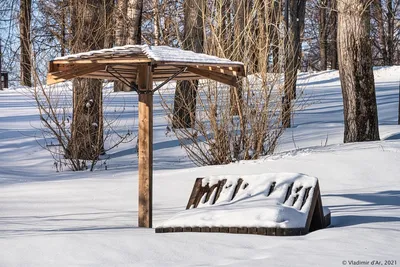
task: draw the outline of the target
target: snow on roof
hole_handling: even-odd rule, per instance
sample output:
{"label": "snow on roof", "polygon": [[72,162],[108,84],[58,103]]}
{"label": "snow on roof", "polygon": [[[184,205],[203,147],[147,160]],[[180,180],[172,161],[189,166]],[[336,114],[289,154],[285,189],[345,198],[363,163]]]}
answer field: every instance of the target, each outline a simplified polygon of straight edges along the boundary
{"label": "snow on roof", "polygon": [[86,58],[98,58],[103,56],[114,57],[144,56],[156,62],[171,62],[194,63],[201,63],[243,65],[243,63],[201,53],[194,53],[196,52],[165,46],[134,45],[126,45],[122,46],[92,51],[74,54],[56,58],[53,60],[74,60]]}
{"label": "snow on roof", "polygon": [[[203,186],[208,183],[210,187],[223,179],[227,180],[217,200],[213,204],[205,200],[204,196],[197,207],[182,211],[160,225],[160,227],[243,227],[259,227],[300,228],[305,227],[308,213],[311,206],[312,197],[305,197],[306,194],[312,196],[317,182],[317,178],[295,173],[280,173],[276,174],[268,174],[240,176],[243,180],[242,186],[232,200],[232,196],[238,182],[239,176],[216,176],[203,179]],[[288,196],[286,195],[290,185],[292,185],[292,193]],[[275,182],[274,189],[270,194],[271,184]],[[308,187],[310,191],[306,193]]]}

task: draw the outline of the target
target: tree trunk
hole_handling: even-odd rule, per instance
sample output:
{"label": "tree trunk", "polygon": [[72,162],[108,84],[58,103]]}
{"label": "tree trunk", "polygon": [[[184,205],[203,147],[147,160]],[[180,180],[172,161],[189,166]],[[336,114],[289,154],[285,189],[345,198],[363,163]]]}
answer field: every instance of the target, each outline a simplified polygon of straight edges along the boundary
{"label": "tree trunk", "polygon": [[301,53],[301,33],[304,27],[305,12],[305,8],[306,0],[286,0],[290,2],[289,13],[290,17],[290,21],[288,29],[288,44],[286,52],[285,75],[285,82],[284,95],[282,103],[282,125],[286,128],[291,127],[292,100],[296,98],[297,71],[300,65],[301,59],[300,57]]}
{"label": "tree trunk", "polygon": [[328,34],[328,13],[327,0],[322,0],[321,2],[320,0],[319,13],[319,34],[320,54],[321,70],[327,70],[327,62]]}
{"label": "tree trunk", "polygon": [[391,66],[393,65],[394,55],[394,40],[393,42],[394,36],[394,21],[393,4],[392,0],[387,0],[387,14],[388,36],[387,43],[388,61],[388,65]]}
{"label": "tree trunk", "polygon": [[[71,139],[68,149],[67,156],[75,159],[90,160],[97,160],[99,155],[103,152],[103,123],[102,100],[102,84],[101,80],[85,79],[78,79],[73,80],[73,116],[71,132]],[[73,44],[72,53],[94,50],[103,48],[105,37],[105,11],[102,1],[92,0],[75,0],[73,8],[73,16],[72,26],[74,39]]]}
{"label": "tree trunk", "polygon": [[61,56],[65,56],[66,52],[66,47],[67,43],[66,39],[67,25],[67,3],[66,3],[63,1],[65,0],[61,1],[60,8],[62,9],[61,14],[61,26],[60,24],[61,30],[61,38],[60,43],[61,49],[60,54]]}
{"label": "tree trunk", "polygon": [[344,143],[351,142],[379,140],[379,135],[377,109],[372,64],[372,57],[370,35],[370,4],[366,5],[363,0],[340,0],[338,4],[338,42],[339,70],[343,97],[344,115]]}
{"label": "tree trunk", "polygon": [[126,24],[127,16],[127,0],[118,0],[117,3],[115,13],[116,20],[115,31],[115,43],[117,46],[121,46],[126,44],[127,34]]}
{"label": "tree trunk", "polygon": [[[243,50],[245,43],[244,31],[245,27],[245,13],[248,6],[248,1],[239,0],[235,0],[234,5],[234,28],[233,26],[234,35],[233,33],[234,38],[233,42],[235,43],[234,47],[237,49],[234,51],[231,59],[237,61],[241,61],[244,55]],[[242,94],[243,88],[240,82],[237,87],[230,87],[230,106],[232,115],[239,115],[239,109],[242,104],[242,98],[243,100]]]}
{"label": "tree trunk", "polygon": [[128,32],[127,39],[127,44],[132,45],[140,45],[141,43],[141,26],[142,16],[143,4],[143,0],[128,0],[127,11],[128,22],[127,25]]}
{"label": "tree trunk", "polygon": [[19,17],[20,37],[20,44],[21,58],[20,65],[21,81],[21,85],[32,86],[32,69],[31,54],[30,35],[31,27],[30,29],[31,23],[31,4],[32,6],[31,0],[20,0],[20,13]]}
{"label": "tree trunk", "polygon": [[281,10],[280,2],[276,1],[273,1],[273,11],[271,17],[271,30],[270,28],[271,34],[272,58],[273,58],[273,68],[272,68],[274,73],[279,73],[280,71],[279,56],[279,27],[281,12],[280,8]]}
{"label": "tree trunk", "polygon": [[379,38],[379,48],[382,56],[383,64],[384,66],[388,65],[388,59],[386,45],[386,39],[384,27],[384,22],[382,12],[382,5],[381,0],[375,0],[374,3],[373,10],[374,8],[375,17],[377,21]]}
{"label": "tree trunk", "polygon": [[[115,42],[117,46],[130,45],[137,45],[141,44],[141,25],[143,4],[143,0],[118,0],[117,4],[116,13],[116,23],[115,38]],[[127,92],[131,91],[133,89],[131,87],[119,81],[114,81],[114,92],[124,91]]]}
{"label": "tree trunk", "polygon": [[113,32],[114,32],[113,28],[115,23],[114,14],[114,0],[105,0],[105,16],[106,16],[105,20],[106,24],[106,28],[104,44],[104,48],[109,48],[113,47],[114,41],[114,36]]}
{"label": "tree trunk", "polygon": [[331,0],[330,19],[330,30],[331,28],[330,35],[330,40],[329,44],[330,58],[331,69],[338,70],[338,64],[337,43],[337,0]]}
{"label": "tree trunk", "polygon": [[159,0],[153,0],[153,4],[154,14],[153,12],[154,18],[154,23],[153,21],[154,27],[154,45],[157,46],[160,44],[160,22],[159,5]]}
{"label": "tree trunk", "polygon": [[[183,81],[177,83],[175,94],[174,103],[173,128],[189,128],[194,126],[196,111],[196,104],[198,81]],[[203,51],[203,44],[204,40],[203,33],[203,21],[202,17],[203,5],[203,1],[189,0],[185,0],[184,5],[184,35],[183,48],[187,50],[191,50],[198,53]]]}
{"label": "tree trunk", "polygon": [[[128,6],[127,0],[118,0],[117,3],[115,12],[116,16],[115,39],[115,45],[117,46],[121,46],[126,45],[127,39],[127,30],[126,26],[127,16],[127,4]],[[114,92],[127,91],[131,91],[130,87],[119,81],[115,81],[114,84]]]}

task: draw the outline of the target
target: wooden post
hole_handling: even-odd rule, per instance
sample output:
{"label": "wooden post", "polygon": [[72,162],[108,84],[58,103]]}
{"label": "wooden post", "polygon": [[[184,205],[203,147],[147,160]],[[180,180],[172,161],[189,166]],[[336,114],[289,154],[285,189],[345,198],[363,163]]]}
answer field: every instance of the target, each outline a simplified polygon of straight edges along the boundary
{"label": "wooden post", "polygon": [[139,167],[139,175],[138,179],[139,187],[138,218],[138,226],[141,227],[152,228],[152,180],[153,158],[153,93],[151,92],[152,88],[152,70],[151,65],[139,65],[138,70],[139,104]]}

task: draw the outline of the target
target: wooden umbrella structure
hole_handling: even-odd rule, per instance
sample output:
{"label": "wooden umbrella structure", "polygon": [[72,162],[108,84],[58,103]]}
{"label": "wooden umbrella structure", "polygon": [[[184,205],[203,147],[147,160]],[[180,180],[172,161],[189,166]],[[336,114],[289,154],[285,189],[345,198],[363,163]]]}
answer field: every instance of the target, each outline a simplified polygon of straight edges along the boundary
{"label": "wooden umbrella structure", "polygon": [[[88,78],[112,80],[119,80],[132,87],[139,95],[139,152],[139,181],[138,226],[152,228],[152,192],[153,152],[153,93],[171,80],[186,80],[209,79],[236,87],[239,78],[245,76],[245,71],[242,63],[207,55],[165,46],[131,45],[123,46],[75,54],[57,58],[49,62],[49,68],[47,78],[47,85],[54,84],[75,78]],[[157,87],[153,89],[153,81],[163,81]]]}

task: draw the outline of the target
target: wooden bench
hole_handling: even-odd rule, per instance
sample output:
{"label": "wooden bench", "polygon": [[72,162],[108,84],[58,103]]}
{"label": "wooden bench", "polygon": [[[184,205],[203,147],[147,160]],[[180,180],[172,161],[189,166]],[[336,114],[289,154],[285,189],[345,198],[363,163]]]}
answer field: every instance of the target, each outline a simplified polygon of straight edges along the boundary
{"label": "wooden bench", "polygon": [[[312,186],[303,186],[293,182],[285,184],[273,181],[269,181],[269,185],[265,188],[263,193],[267,199],[275,192],[278,185],[280,188],[279,194],[275,194],[275,198],[282,201],[277,207],[293,208],[306,214],[305,224],[300,227],[289,228],[283,227],[256,227],[238,226],[199,226],[193,225],[189,227],[178,226],[170,227],[161,226],[155,229],[156,233],[183,232],[211,232],[228,233],[251,234],[279,236],[303,235],[316,230],[322,229],[330,225],[331,221],[331,215],[328,209],[324,212],[322,205],[320,190],[318,180],[314,177],[315,181]],[[250,185],[252,179],[246,179],[238,178],[236,181],[227,183],[227,179],[219,179],[211,184],[202,178],[197,178],[193,187],[193,189],[186,207],[187,210],[200,208],[205,209],[218,203],[222,192],[225,198],[223,204],[235,205],[235,199],[238,195],[242,194]],[[230,199],[226,199],[227,194],[227,190],[230,190]],[[236,202],[243,201],[239,198]],[[287,190],[282,190],[282,188],[287,188]]]}

